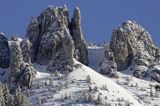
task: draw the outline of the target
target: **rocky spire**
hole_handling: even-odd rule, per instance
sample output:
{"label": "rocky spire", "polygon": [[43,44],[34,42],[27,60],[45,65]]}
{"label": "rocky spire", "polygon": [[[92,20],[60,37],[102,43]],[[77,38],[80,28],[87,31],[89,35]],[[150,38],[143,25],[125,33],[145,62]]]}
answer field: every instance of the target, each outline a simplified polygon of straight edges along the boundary
{"label": "rocky spire", "polygon": [[74,57],[79,61],[86,65],[88,65],[88,53],[84,40],[82,31],[81,26],[81,19],[80,10],[77,6],[74,10],[73,17],[71,20],[71,26],[70,24],[71,34],[72,35],[75,45],[75,55]]}
{"label": "rocky spire", "polygon": [[[68,53],[73,51],[77,51],[79,52],[74,52],[75,57],[79,57],[76,59],[83,63],[87,65],[88,63],[87,54],[87,50],[86,46],[84,42],[83,36],[80,24],[80,13],[79,8],[76,8],[74,11],[72,22],[69,21],[69,16],[67,6],[61,7],[50,6],[40,14],[36,19],[32,19],[27,29],[27,33],[26,36],[30,41],[32,43],[33,53],[33,59],[32,60],[41,64],[48,64],[51,59],[56,55],[59,50],[64,50],[64,51],[67,56],[67,58],[71,58],[68,60],[72,60],[71,64],[72,62],[73,64],[73,53]],[[66,42],[69,42],[69,44],[64,43]],[[76,50],[74,50],[74,48],[75,46]],[[72,51],[67,51],[70,49]],[[67,39],[67,41],[63,40],[66,39]]]}

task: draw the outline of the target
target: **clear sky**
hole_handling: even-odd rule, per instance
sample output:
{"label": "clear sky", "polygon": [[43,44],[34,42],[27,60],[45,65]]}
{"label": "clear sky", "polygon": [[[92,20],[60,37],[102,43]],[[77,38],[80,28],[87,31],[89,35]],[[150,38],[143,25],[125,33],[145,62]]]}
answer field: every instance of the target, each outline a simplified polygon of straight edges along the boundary
{"label": "clear sky", "polygon": [[89,41],[102,42],[105,40],[109,41],[111,37],[111,34],[112,30],[126,20],[134,20],[136,21],[144,27],[151,35],[155,43],[159,45],[160,47],[160,0],[0,0],[0,31],[5,33],[8,36],[10,36],[15,32],[21,36],[25,35],[26,28],[28,24],[31,17],[32,16],[36,16],[40,14],[42,10],[46,9],[49,5],[64,6],[62,5],[66,4],[71,14],[69,15],[73,15],[72,14],[74,7],[78,6],[81,10],[82,18],[82,27],[85,39]]}

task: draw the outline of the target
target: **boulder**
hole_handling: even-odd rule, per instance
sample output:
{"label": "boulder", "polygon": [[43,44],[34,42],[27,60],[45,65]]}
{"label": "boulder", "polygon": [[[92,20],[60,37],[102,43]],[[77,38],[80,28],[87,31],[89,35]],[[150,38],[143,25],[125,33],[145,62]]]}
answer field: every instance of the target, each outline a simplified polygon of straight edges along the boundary
{"label": "boulder", "polygon": [[10,51],[7,38],[5,36],[3,33],[0,33],[0,67],[3,68],[8,68],[9,67],[10,59]]}

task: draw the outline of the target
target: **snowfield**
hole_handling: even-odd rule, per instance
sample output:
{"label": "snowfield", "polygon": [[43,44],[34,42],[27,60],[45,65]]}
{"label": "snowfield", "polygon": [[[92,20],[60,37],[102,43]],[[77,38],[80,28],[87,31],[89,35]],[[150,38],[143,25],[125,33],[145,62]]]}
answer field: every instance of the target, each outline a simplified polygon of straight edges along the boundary
{"label": "snowfield", "polygon": [[[135,106],[140,106],[144,104],[143,101],[138,101],[138,98],[131,96],[133,95],[131,92],[120,86],[110,79],[98,73],[92,69],[86,66],[75,60],[75,67],[76,67],[73,72],[69,73],[68,78],[63,81],[60,80],[55,76],[46,72],[45,71],[45,66],[41,66],[35,65],[35,68],[37,68],[37,70],[41,70],[38,73],[32,88],[27,93],[28,96],[30,101],[31,101],[33,106],[37,105],[38,106],[38,101],[45,101],[44,103],[40,102],[46,106],[50,106],[54,105],[58,106],[63,104],[68,106],[72,104],[73,105],[82,105],[86,104],[95,106],[94,99],[96,102],[99,93],[102,97],[103,105],[108,104],[115,105],[120,103],[120,104],[124,105],[129,104]],[[87,93],[86,94],[90,92],[89,89],[89,85],[93,88],[96,86],[98,89],[97,93],[96,91],[93,98],[93,102],[87,102],[89,103],[83,101],[83,96],[80,96],[85,93]],[[63,83],[67,82],[67,88],[63,87],[59,90],[57,91],[58,84],[60,84],[60,82]],[[70,100],[62,100],[65,95],[69,95]],[[91,80],[89,84],[86,80],[87,76],[89,76]],[[52,80],[52,85],[50,81],[50,80],[51,78]],[[48,96],[51,95],[51,98],[46,96]],[[103,86],[106,86],[104,90]],[[58,75],[62,76],[61,74]],[[108,97],[107,98],[107,99],[104,98]],[[35,86],[38,85],[40,86]]]}
{"label": "snowfield", "polygon": [[[131,95],[131,92],[128,91],[122,87],[117,84],[113,81],[106,77],[98,73],[92,69],[76,61],[74,61],[78,64],[81,64],[82,65],[81,69],[76,70],[71,73],[72,77],[71,75],[71,78],[75,77],[77,81],[78,78],[79,80],[81,75],[82,77],[85,76],[89,75],[91,78],[91,80],[98,88],[102,88],[103,85],[106,85],[108,90],[108,92],[107,92],[104,90],[100,90],[101,94],[102,92],[103,97],[107,96],[107,98],[109,98],[112,102],[112,100],[116,101],[118,98],[122,98],[125,100],[123,101],[128,101],[135,106],[142,106],[140,105],[144,103],[143,102],[139,103],[136,99],[137,98],[133,98]],[[76,77],[78,76],[79,74],[79,77]],[[75,76],[76,74],[77,76]]]}

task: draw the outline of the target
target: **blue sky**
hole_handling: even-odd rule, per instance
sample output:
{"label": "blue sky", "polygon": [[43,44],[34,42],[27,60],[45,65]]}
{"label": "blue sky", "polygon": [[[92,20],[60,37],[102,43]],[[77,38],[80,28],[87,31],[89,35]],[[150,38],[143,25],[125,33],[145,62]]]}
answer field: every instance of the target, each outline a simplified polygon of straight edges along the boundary
{"label": "blue sky", "polygon": [[71,14],[70,13],[71,17],[74,7],[78,6],[81,10],[82,18],[82,27],[85,39],[89,41],[102,42],[105,40],[109,41],[111,37],[111,34],[112,30],[126,20],[134,20],[136,21],[144,27],[151,35],[155,43],[160,46],[160,28],[160,0],[1,0],[0,3],[0,31],[5,33],[8,36],[10,36],[15,32],[21,36],[24,36],[28,24],[31,16],[36,16],[40,14],[42,10],[46,9],[49,5],[53,5],[62,6],[66,4]]}

